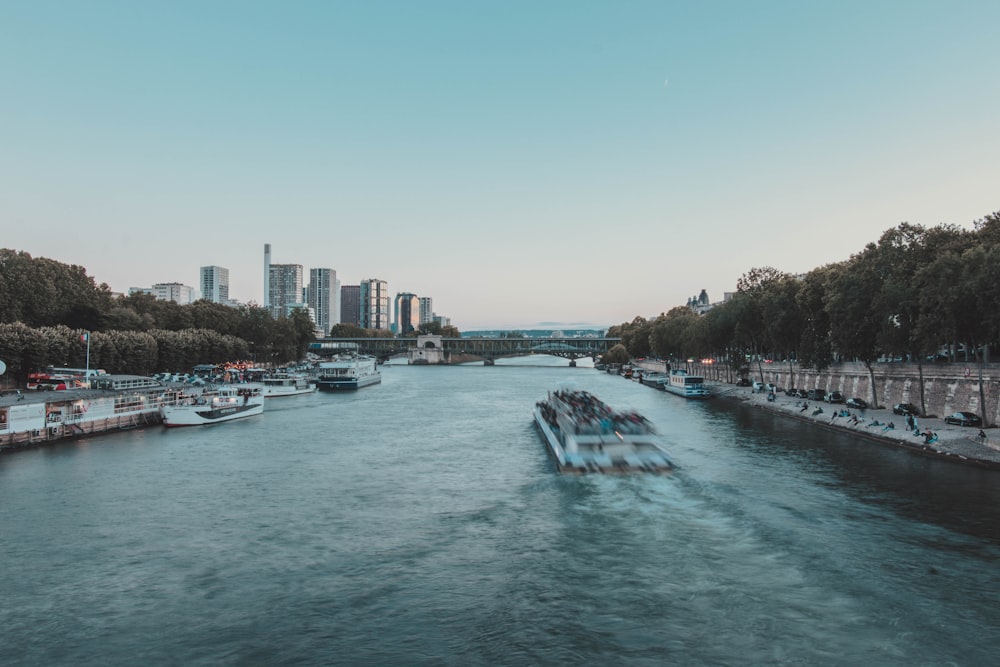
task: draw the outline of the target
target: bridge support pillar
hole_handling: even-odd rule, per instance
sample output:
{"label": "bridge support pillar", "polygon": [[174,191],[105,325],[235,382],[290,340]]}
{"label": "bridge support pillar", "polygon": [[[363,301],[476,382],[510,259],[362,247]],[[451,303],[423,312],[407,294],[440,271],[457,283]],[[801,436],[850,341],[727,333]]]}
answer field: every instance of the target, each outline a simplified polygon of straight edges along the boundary
{"label": "bridge support pillar", "polygon": [[495,360],[491,359],[484,359],[484,366],[494,366],[495,364]]}
{"label": "bridge support pillar", "polygon": [[569,363],[569,367],[575,367],[577,366],[576,361],[575,359],[570,359]]}

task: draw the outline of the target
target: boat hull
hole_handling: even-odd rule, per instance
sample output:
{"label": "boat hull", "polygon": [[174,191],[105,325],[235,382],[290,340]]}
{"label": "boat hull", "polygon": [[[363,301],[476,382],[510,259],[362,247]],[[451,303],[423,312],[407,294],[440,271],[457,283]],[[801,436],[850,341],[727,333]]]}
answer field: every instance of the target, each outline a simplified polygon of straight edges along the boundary
{"label": "boat hull", "polygon": [[304,388],[291,386],[269,386],[265,385],[263,393],[265,398],[269,398],[293,396],[315,393],[318,387],[314,384],[310,384],[309,386]]}
{"label": "boat hull", "polygon": [[380,383],[381,379],[381,375],[374,375],[358,378],[327,380],[322,379],[318,380],[317,385],[320,390],[325,391],[350,391]]}
{"label": "boat hull", "polygon": [[168,427],[193,426],[225,422],[252,416],[262,414],[264,409],[263,405],[259,403],[242,406],[235,406],[213,409],[209,407],[199,410],[193,409],[189,406],[164,406],[161,410],[163,424]]}
{"label": "boat hull", "polygon": [[664,384],[663,389],[668,392],[688,399],[702,400],[710,398],[711,394],[708,390],[703,388],[699,389],[691,389],[674,387],[668,384]]}

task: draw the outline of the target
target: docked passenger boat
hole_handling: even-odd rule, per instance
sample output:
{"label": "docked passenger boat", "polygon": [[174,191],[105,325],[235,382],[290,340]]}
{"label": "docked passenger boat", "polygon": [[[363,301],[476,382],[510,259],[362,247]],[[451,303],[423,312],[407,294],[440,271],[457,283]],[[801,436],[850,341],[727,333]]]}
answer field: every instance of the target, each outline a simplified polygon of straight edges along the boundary
{"label": "docked passenger boat", "polygon": [[265,398],[292,396],[313,393],[317,390],[315,381],[303,375],[283,374],[270,375],[259,380],[263,387],[263,394]]}
{"label": "docked passenger boat", "polygon": [[209,385],[192,395],[185,396],[174,405],[165,405],[160,408],[164,425],[171,427],[180,426],[203,425],[224,422],[260,414],[264,411],[264,401],[263,386],[258,383],[241,383],[235,384]]}
{"label": "docked passenger boat", "polygon": [[685,370],[679,369],[670,371],[669,380],[663,386],[666,391],[691,399],[705,399],[711,397],[711,393],[704,385],[704,378],[700,376],[688,374]]}
{"label": "docked passenger boat", "polygon": [[586,391],[561,390],[549,393],[546,399],[537,403],[534,410],[534,419],[560,472],[573,473],[613,473],[646,472],[662,473],[673,469],[672,459],[652,425],[642,416],[635,412],[616,412],[601,400]]}
{"label": "docked passenger boat", "polygon": [[662,373],[652,371],[644,374],[640,379],[641,383],[659,390],[663,390],[665,385],[669,380],[668,376],[667,376]]}
{"label": "docked passenger boat", "polygon": [[381,382],[381,373],[378,367],[376,358],[370,356],[349,354],[336,357],[331,360],[319,364],[317,370],[317,385],[320,390],[331,391],[354,390]]}

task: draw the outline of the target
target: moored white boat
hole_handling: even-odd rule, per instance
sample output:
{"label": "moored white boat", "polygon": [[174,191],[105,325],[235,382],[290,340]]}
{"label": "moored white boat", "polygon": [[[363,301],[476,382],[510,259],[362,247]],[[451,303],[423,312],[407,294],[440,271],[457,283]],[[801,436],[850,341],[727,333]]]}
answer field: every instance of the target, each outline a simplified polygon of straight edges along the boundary
{"label": "moored white boat", "polygon": [[589,392],[562,390],[549,393],[546,399],[536,404],[533,416],[559,471],[570,473],[588,473],[666,472],[673,469],[673,462],[654,428],[644,417],[634,412],[616,412]]}
{"label": "moored white boat", "polygon": [[317,390],[316,381],[303,375],[281,374],[262,378],[260,382],[263,387],[263,394],[265,398],[292,396],[313,393]]}
{"label": "moored white boat", "polygon": [[685,370],[679,369],[675,369],[670,372],[669,381],[663,384],[663,388],[667,391],[691,399],[705,399],[711,397],[711,393],[704,385],[704,380],[702,376],[688,374]]}
{"label": "moored white boat", "polygon": [[381,373],[374,357],[363,355],[345,354],[319,364],[317,370],[317,385],[320,390],[329,391],[354,390],[381,382]]}
{"label": "moored white boat", "polygon": [[262,385],[258,383],[241,383],[237,384],[210,385],[195,394],[186,396],[173,405],[165,405],[160,408],[164,425],[169,427],[182,426],[201,425],[224,422],[261,414],[264,409],[264,398]]}

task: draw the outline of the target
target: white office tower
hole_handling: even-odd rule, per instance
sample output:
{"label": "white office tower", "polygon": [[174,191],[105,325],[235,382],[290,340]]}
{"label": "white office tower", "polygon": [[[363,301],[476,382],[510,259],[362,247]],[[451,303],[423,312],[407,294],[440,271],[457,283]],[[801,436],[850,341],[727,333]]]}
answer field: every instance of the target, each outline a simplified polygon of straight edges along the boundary
{"label": "white office tower", "polygon": [[379,279],[367,279],[360,282],[360,327],[368,329],[390,329],[390,299],[387,282]]}
{"label": "white office tower", "polygon": [[200,285],[202,298],[212,302],[229,305],[230,301],[229,292],[229,269],[217,266],[205,266],[200,269],[201,276]]}
{"label": "white office tower", "polygon": [[288,315],[292,308],[301,306],[303,302],[303,266],[296,264],[269,264],[269,277],[268,292],[270,304],[268,310],[275,319]]}
{"label": "white office tower", "polygon": [[419,301],[419,324],[426,324],[431,322],[434,315],[433,311],[432,298],[430,297],[418,297]]}
{"label": "white office tower", "polygon": [[194,288],[178,283],[162,283],[153,285],[151,290],[155,299],[165,301],[171,301],[183,305],[192,303],[194,300]]}
{"label": "white office tower", "polygon": [[335,270],[327,268],[311,268],[309,276],[309,283],[307,289],[307,302],[309,307],[314,314],[314,321],[318,329],[322,331],[324,336],[329,335],[330,328],[334,325],[340,323],[340,316],[341,308],[340,299],[341,287]]}

